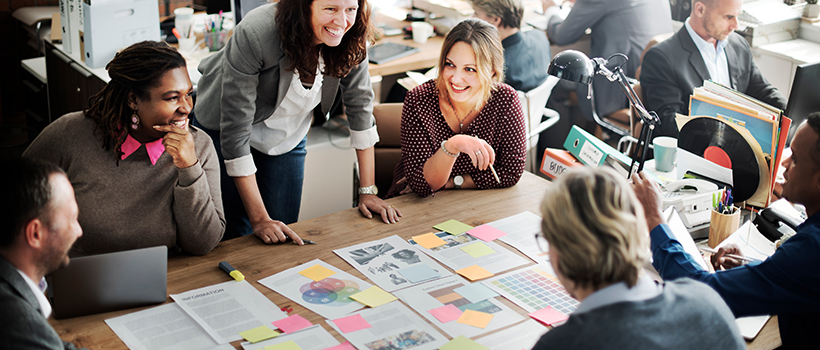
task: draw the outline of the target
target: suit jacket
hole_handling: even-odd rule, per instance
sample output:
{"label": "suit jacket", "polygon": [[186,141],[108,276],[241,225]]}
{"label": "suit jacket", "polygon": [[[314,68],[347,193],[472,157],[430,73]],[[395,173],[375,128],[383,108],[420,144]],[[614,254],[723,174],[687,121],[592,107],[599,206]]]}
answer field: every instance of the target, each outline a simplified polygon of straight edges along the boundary
{"label": "suit jacket", "polygon": [[0,349],[26,350],[33,349],[76,349],[73,344],[62,341],[58,335],[41,313],[40,305],[33,292],[16,268],[0,256]]}
{"label": "suit jacket", "polygon": [[[243,18],[225,47],[217,53],[202,60],[198,68],[202,75],[197,86],[196,120],[208,129],[221,131],[221,151],[227,161],[250,154],[250,138],[252,125],[263,121],[272,115],[285,96],[294,74],[289,68],[291,63],[284,53],[274,19],[277,8],[276,4],[267,4],[254,9]],[[330,110],[344,96],[345,113],[348,117],[351,130],[364,131],[375,125],[372,110],[374,96],[368,71],[368,61],[364,60],[341,79],[325,75],[322,82],[321,118],[325,117]]]}
{"label": "suit jacket", "polygon": [[[642,66],[641,83],[645,98],[644,102],[647,109],[657,112],[661,120],[661,125],[656,129],[655,136],[668,136],[677,137],[679,132],[675,119],[675,113],[689,115],[689,98],[694,88],[702,86],[704,81],[711,78],[700,53],[684,25],[675,35],[651,48],[645,55]],[[732,32],[724,49],[727,58],[730,78],[732,88],[781,109],[785,108],[787,101],[777,89],[768,83],[754,63],[748,43],[738,34]]]}
{"label": "suit jacket", "polygon": [[[629,59],[624,68],[624,74],[633,78],[641,60],[641,54],[651,38],[657,35],[672,32],[670,1],[662,0],[577,0],[564,21],[557,15],[552,16],[549,21],[547,32],[550,43],[554,45],[567,45],[576,42],[585,32],[587,28],[591,28],[591,57],[601,57],[606,58],[616,53],[624,53]],[[609,82],[604,76],[596,75],[593,83],[595,96],[596,111],[602,116],[627,106],[629,102],[617,83]],[[585,101],[579,94],[579,100]],[[589,117],[591,112],[585,112]]]}

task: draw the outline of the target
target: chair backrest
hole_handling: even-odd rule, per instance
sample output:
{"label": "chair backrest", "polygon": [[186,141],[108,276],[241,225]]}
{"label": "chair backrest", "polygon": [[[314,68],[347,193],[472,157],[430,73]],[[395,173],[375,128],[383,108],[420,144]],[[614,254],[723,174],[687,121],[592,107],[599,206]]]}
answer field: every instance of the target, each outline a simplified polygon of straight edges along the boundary
{"label": "chair backrest", "polygon": [[532,130],[537,129],[541,123],[545,108],[548,100],[554,87],[561,79],[553,76],[549,76],[542,84],[527,92],[518,91],[519,98],[521,102],[525,117],[526,131],[528,142],[528,150],[535,146],[537,142],[537,137],[534,142],[530,142],[537,134],[533,135]]}
{"label": "chair backrest", "polygon": [[381,195],[386,194],[392,184],[392,179],[394,170],[401,158],[401,137],[400,133],[401,117],[403,103],[383,103],[374,106],[373,114],[375,119],[380,140],[374,147],[375,165],[375,181]]}

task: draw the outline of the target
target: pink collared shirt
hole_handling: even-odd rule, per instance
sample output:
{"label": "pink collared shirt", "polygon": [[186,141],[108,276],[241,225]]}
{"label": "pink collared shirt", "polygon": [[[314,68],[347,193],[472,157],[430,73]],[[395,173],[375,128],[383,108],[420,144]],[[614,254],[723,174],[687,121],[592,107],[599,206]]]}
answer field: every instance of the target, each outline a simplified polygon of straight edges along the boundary
{"label": "pink collared shirt", "polygon": [[[165,149],[164,145],[162,143],[162,139],[157,139],[157,140],[150,142],[144,144],[152,165],[155,165],[160,156],[162,155]],[[129,134],[121,146],[121,150],[123,153],[120,159],[124,160],[138,149],[143,144],[136,140]]]}

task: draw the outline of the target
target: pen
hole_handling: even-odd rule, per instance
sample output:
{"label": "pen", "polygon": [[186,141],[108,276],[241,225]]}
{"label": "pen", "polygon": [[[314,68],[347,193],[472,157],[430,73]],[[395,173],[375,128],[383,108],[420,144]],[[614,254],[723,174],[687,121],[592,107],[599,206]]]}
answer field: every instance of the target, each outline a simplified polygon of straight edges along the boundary
{"label": "pen", "polygon": [[498,184],[502,183],[501,182],[500,179],[497,174],[492,164],[490,164],[489,167],[494,177]]}
{"label": "pen", "polygon": [[[317,242],[310,240],[306,239],[302,239],[303,243],[306,244],[318,244]],[[294,244],[299,244],[294,241],[293,240],[291,237],[287,237],[286,240],[287,241],[293,241]]]}
{"label": "pen", "polygon": [[[738,255],[732,254],[725,254],[724,256],[747,262],[752,262],[756,260],[750,258]],[[700,250],[704,252],[712,254],[716,254],[717,250],[707,247],[699,247]]]}
{"label": "pen", "polygon": [[224,261],[223,261],[219,263],[219,267],[237,281],[243,281],[244,279],[244,275],[239,271],[232,267],[228,262]]}

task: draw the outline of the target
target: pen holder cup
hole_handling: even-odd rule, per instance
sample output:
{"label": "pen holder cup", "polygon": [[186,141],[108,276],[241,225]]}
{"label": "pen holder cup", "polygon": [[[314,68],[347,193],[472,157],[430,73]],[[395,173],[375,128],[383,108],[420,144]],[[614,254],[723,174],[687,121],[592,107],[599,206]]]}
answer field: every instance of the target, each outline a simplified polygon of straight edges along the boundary
{"label": "pen holder cup", "polygon": [[711,217],[708,240],[708,245],[712,248],[714,248],[727,238],[739,228],[740,218],[740,211],[737,207],[731,206],[731,214],[724,214],[720,213],[715,209],[711,210]]}
{"label": "pen holder cup", "polygon": [[208,32],[204,33],[205,43],[211,52],[219,51],[220,49],[224,47],[227,42],[228,38],[228,33],[227,29],[222,31]]}

